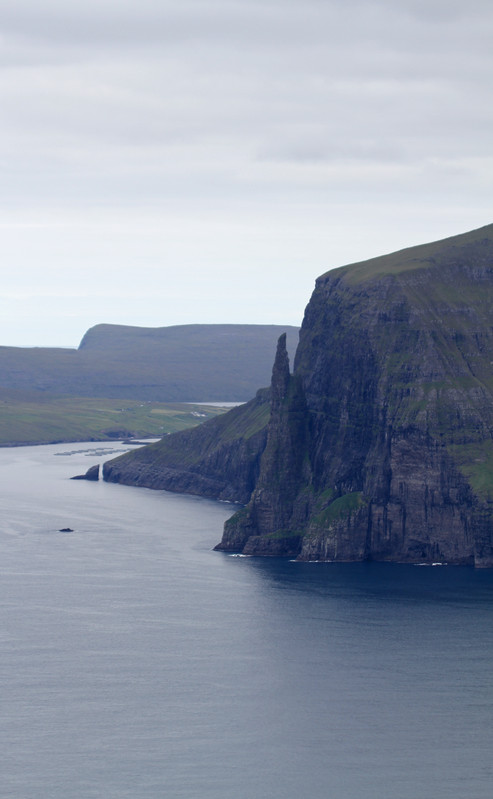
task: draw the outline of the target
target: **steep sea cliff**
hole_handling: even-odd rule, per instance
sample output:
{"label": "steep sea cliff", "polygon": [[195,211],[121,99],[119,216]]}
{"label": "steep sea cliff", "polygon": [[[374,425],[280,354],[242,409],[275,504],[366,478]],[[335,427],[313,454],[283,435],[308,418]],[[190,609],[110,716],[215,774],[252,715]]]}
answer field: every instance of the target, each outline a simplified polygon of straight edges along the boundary
{"label": "steep sea cliff", "polygon": [[[302,560],[439,562],[493,567],[493,225],[464,235],[330,271],[319,278],[305,314],[293,371],[291,375],[283,335],[279,341],[272,377],[269,416],[266,392],[244,407],[186,434],[180,433],[151,448],[130,454],[105,466],[105,478],[142,485],[142,474],[159,460],[160,487],[229,499],[247,504],[227,522],[219,549],[257,555],[292,555]],[[211,491],[211,479],[219,482]]]}

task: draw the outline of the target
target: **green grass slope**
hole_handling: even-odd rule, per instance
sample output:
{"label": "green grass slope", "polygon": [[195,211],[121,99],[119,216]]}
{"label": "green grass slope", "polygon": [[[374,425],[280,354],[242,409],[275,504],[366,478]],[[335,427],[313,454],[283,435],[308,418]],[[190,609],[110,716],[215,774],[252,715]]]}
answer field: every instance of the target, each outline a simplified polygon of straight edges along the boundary
{"label": "green grass slope", "polygon": [[130,437],[158,437],[197,425],[206,420],[224,413],[224,408],[181,404],[170,404],[101,398],[82,398],[47,396],[38,392],[23,392],[0,389],[0,446],[55,443],[60,441],[109,440]]}
{"label": "green grass slope", "polygon": [[[434,242],[415,246],[364,261],[343,266],[330,271],[332,277],[343,277],[351,286],[388,275],[398,275],[402,273],[437,267],[437,268],[467,262],[471,265],[475,262],[480,264],[489,254],[493,240],[493,225],[488,225],[478,229]],[[330,273],[326,273],[320,277],[322,279]]]}
{"label": "green grass slope", "polygon": [[233,409],[221,416],[207,421],[192,430],[187,430],[165,437],[155,444],[129,453],[104,464],[104,479],[108,481],[195,494],[223,500],[247,502],[259,473],[261,453],[265,447],[267,426],[270,416],[269,389],[258,390],[255,397],[247,403]]}

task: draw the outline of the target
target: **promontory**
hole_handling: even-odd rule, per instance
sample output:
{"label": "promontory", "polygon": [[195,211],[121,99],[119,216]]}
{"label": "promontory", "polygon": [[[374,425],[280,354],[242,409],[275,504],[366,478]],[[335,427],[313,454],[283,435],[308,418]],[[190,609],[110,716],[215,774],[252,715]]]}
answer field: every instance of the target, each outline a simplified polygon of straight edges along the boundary
{"label": "promontory", "polygon": [[105,480],[193,493],[240,503],[242,507],[227,521],[218,550],[254,555],[289,556],[303,560],[470,564],[493,567],[493,224],[459,236],[331,270],[319,278],[305,313],[292,373],[283,336],[279,339],[270,388],[259,391],[255,398],[225,415],[104,464]]}

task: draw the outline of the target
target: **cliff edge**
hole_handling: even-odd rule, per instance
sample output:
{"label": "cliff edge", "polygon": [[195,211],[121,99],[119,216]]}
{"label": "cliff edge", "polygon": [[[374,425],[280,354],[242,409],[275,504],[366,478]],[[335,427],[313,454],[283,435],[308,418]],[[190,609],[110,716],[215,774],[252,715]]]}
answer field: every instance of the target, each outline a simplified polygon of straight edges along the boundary
{"label": "cliff edge", "polygon": [[[493,567],[493,225],[456,237],[332,270],[319,278],[305,314],[292,374],[283,335],[279,340],[272,376],[269,413],[265,407],[253,438],[245,438],[236,419],[228,414],[186,434],[170,436],[158,468],[165,471],[187,452],[194,464],[180,490],[204,493],[200,482],[213,474],[223,482],[224,497],[247,504],[226,523],[219,549],[254,555],[287,555],[303,560],[347,561],[370,560],[416,563],[474,564],[479,567]],[[243,406],[241,425],[248,430],[255,406]],[[128,462],[127,482],[138,482],[136,465]],[[148,460],[145,449],[131,455]],[[204,447],[201,430],[206,429],[209,443]],[[221,434],[221,424],[229,428],[229,438]],[[249,442],[248,455],[244,455],[245,440]],[[238,482],[234,475],[249,473]]]}
{"label": "cliff edge", "polygon": [[[493,567],[493,225],[471,233],[332,271],[320,277],[305,314],[293,373],[278,409],[272,408],[267,444],[255,490],[247,507],[227,522],[220,550],[238,548],[249,554],[291,554],[303,560],[437,562]],[[293,466],[293,429],[295,428],[297,461]],[[294,418],[302,413],[305,426]],[[289,486],[289,501],[283,496]]]}

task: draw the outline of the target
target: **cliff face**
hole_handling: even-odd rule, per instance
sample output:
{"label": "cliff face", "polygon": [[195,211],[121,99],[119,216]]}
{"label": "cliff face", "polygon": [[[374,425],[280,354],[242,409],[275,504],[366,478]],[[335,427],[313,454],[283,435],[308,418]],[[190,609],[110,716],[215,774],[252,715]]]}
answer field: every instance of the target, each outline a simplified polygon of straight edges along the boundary
{"label": "cliff face", "polygon": [[219,549],[262,555],[296,555],[299,559],[346,561],[369,559],[410,562],[443,562],[493,567],[493,225],[478,231],[329,272],[318,280],[303,323],[292,376],[289,372],[282,339],[279,346],[273,373],[271,416],[258,478],[249,504],[227,522]]}
{"label": "cliff face", "polygon": [[287,555],[304,560],[352,561],[370,559],[385,561],[466,564],[493,567],[493,225],[471,233],[334,270],[319,278],[306,311],[292,375],[283,335],[279,341],[269,394],[262,390],[253,401],[193,430],[169,436],[157,445],[139,450],[105,464],[104,479],[203,495],[247,504],[227,522],[219,549],[255,555]]}

